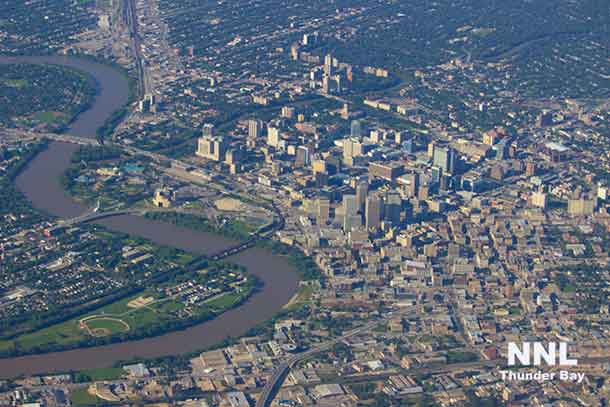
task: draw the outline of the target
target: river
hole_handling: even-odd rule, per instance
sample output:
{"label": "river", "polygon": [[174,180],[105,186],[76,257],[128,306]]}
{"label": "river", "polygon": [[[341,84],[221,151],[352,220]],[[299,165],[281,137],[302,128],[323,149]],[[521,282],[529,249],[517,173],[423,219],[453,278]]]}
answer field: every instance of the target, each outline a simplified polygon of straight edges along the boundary
{"label": "river", "polygon": [[[214,345],[229,337],[241,336],[251,328],[273,317],[293,296],[298,286],[298,276],[295,269],[285,258],[276,256],[265,250],[253,248],[225,260],[242,265],[264,283],[263,288],[240,306],[226,312],[214,319],[180,331],[173,332],[156,337],[102,346],[20,357],[0,359],[0,378],[8,378],[23,374],[37,374],[103,367],[109,367],[117,362],[134,358],[150,358],[192,352]],[[47,149],[35,157],[16,179],[16,184],[37,209],[61,217],[73,217],[83,213],[86,209],[72,200],[63,190],[60,184],[60,177],[69,165],[72,154],[78,149],[77,145],[52,141]],[[99,92],[89,109],[79,115],[69,128],[68,133],[79,137],[94,137],[96,131],[113,112],[128,100],[128,81],[118,70],[92,61],[60,56],[38,57],[0,57],[0,64],[24,62],[40,64],[49,63],[68,67],[88,73],[98,82]],[[142,237],[162,245],[166,245],[200,254],[209,254],[231,246],[235,242],[217,235],[195,231],[130,215],[101,219],[98,223],[110,229]]]}

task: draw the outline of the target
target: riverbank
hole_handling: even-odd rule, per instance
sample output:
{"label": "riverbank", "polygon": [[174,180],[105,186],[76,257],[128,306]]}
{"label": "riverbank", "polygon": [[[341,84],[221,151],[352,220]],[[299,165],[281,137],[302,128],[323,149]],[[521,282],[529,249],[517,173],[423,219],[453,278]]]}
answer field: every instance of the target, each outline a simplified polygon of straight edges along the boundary
{"label": "riverbank", "polygon": [[21,155],[21,159],[13,163],[0,178],[0,217],[6,216],[4,223],[0,229],[3,234],[11,234],[15,229],[29,227],[48,219],[46,216],[32,208],[25,196],[21,193],[15,185],[14,181],[17,176],[29,163],[33,159],[40,153],[46,149],[48,144],[46,140],[43,141],[24,147],[27,150],[23,153],[16,153]]}
{"label": "riverbank", "polygon": [[239,240],[243,241],[249,239],[251,234],[256,230],[256,227],[252,227],[243,222],[230,220],[225,223],[221,226],[217,226],[204,217],[191,214],[172,212],[160,213],[162,212],[152,212],[145,215],[147,219],[169,223],[180,227],[184,227],[192,230],[210,233],[214,233],[225,237],[229,239]]}
{"label": "riverbank", "polygon": [[61,132],[65,129],[77,118],[79,114],[89,109],[98,91],[98,85],[94,79],[82,72],[72,68],[49,64],[34,64],[26,62],[17,63],[0,63],[0,126],[5,126],[9,128],[28,129],[34,128],[38,130],[53,132]]}
{"label": "riverbank", "polygon": [[[230,337],[242,336],[252,328],[270,319],[279,312],[297,290],[299,278],[295,268],[284,257],[272,255],[269,250],[254,248],[230,257],[226,260],[244,267],[263,283],[261,289],[238,306],[209,321],[178,331],[150,338],[95,347],[12,358],[0,359],[0,377],[6,378],[18,375],[69,371],[111,366],[120,361],[138,358],[153,358],[198,351],[221,342]],[[58,217],[74,217],[83,213],[86,209],[73,201],[61,188],[60,180],[78,146],[66,143],[54,142],[49,144],[48,149],[37,155],[16,178],[17,187],[30,201],[34,208]],[[90,61],[76,60],[65,57],[28,57],[28,62],[65,64],[94,75],[100,86],[100,91],[90,109],[82,113],[67,132],[73,136],[94,138],[97,130],[114,111],[128,100],[128,84],[123,76],[110,68],[98,65]],[[160,245],[174,247],[194,254],[205,255],[233,246],[237,242],[211,233],[197,232],[180,227],[135,216],[126,215],[100,220],[99,224],[111,230],[138,236]]]}
{"label": "riverbank", "polygon": [[46,324],[28,333],[21,334],[13,338],[0,340],[0,356],[9,357],[37,354],[104,345],[120,342],[158,336],[174,331],[181,330],[212,319],[231,309],[236,308],[262,288],[260,280],[252,276],[246,278],[240,277],[242,282],[238,287],[215,294],[195,305],[188,305],[185,301],[186,295],[161,295],[163,291],[171,290],[186,281],[210,288],[210,280],[225,280],[230,277],[224,284],[231,285],[237,281],[237,276],[247,276],[247,271],[242,267],[219,262],[210,263],[205,260],[197,258],[188,264],[161,275],[144,286],[134,287],[104,298],[63,317],[63,321],[57,321]]}

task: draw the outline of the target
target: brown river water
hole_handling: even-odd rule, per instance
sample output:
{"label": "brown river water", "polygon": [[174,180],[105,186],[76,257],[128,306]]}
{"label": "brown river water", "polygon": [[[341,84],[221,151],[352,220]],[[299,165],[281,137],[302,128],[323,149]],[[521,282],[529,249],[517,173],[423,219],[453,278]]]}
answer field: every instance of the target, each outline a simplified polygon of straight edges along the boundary
{"label": "brown river water", "polygon": [[[193,352],[213,345],[227,338],[243,335],[249,329],[271,318],[287,303],[297,290],[299,276],[285,258],[276,256],[265,250],[253,248],[233,256],[225,260],[245,266],[250,273],[258,277],[264,283],[263,288],[242,305],[221,315],[213,320],[182,330],[151,338],[102,346],[20,357],[0,359],[0,378],[7,378],[25,374],[37,374],[113,366],[117,362],[134,358],[149,358]],[[52,141],[47,150],[35,157],[16,179],[17,186],[28,198],[35,208],[60,217],[73,217],[83,213],[86,209],[72,200],[61,188],[60,177],[69,165],[72,154],[78,149],[77,145]],[[67,133],[82,137],[94,137],[95,132],[114,111],[122,106],[128,99],[128,84],[126,79],[119,71],[92,61],[60,56],[40,57],[0,57],[0,64],[21,62],[41,64],[48,63],[70,67],[87,73],[98,82],[99,92],[89,110],[82,112],[71,125]],[[217,235],[195,231],[130,215],[123,215],[96,222],[110,229],[139,236],[160,244],[174,247],[195,253],[209,254],[231,246],[236,242]]]}

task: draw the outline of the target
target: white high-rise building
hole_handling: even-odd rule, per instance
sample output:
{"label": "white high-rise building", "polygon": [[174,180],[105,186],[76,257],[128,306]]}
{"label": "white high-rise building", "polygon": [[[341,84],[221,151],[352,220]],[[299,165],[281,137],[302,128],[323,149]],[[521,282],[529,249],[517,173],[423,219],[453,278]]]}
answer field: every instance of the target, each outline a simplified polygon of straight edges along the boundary
{"label": "white high-rise building", "polygon": [[327,54],[325,57],[324,62],[324,74],[329,77],[333,76],[333,58],[331,54]]}
{"label": "white high-rise building", "polygon": [[270,147],[278,148],[280,144],[280,131],[278,128],[274,127],[268,127],[267,132],[267,145],[272,146]]}
{"label": "white high-rise building", "polygon": [[252,119],[248,120],[248,138],[252,139],[256,139],[260,137],[261,136],[263,124],[261,120],[255,119]]}
{"label": "white high-rise building", "polygon": [[227,144],[224,138],[216,136],[203,136],[198,139],[198,148],[196,154],[198,156],[209,160],[218,161],[224,161],[227,148]]}

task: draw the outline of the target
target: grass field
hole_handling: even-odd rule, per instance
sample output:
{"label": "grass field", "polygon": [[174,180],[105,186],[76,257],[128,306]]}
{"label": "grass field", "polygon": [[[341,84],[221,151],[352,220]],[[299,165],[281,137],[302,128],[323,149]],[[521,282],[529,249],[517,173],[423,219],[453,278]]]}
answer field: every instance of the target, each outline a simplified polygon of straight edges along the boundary
{"label": "grass field", "polygon": [[3,84],[10,87],[17,88],[22,88],[26,86],[27,86],[28,82],[26,80],[20,79],[11,79],[13,80],[8,80],[2,81],[2,85]]}
{"label": "grass field", "polygon": [[0,340],[0,351],[10,351],[17,345],[19,348],[29,350],[38,347],[50,344],[65,345],[72,343],[76,340],[83,337],[77,321],[72,320],[46,328],[39,331],[19,336],[16,340]]}
{"label": "grass field", "polygon": [[312,297],[315,290],[313,286],[308,284],[309,285],[301,285],[296,295],[291,299],[289,303],[284,306],[288,310],[294,310],[310,302]]}
{"label": "grass field", "polygon": [[[136,298],[141,294],[124,299],[108,305],[82,317],[74,318],[59,324],[34,332],[20,336],[12,340],[0,340],[0,351],[6,351],[11,349],[18,343],[19,348],[27,351],[37,347],[42,347],[55,344],[62,346],[85,340],[90,338],[86,329],[82,329],[80,323],[81,319],[86,319],[95,315],[110,315],[114,316],[123,314],[132,311],[129,318],[120,318],[132,328],[148,324],[155,320],[156,316],[154,312],[146,308],[136,310],[137,316],[135,311],[127,306],[128,302]],[[93,327],[100,328],[106,328],[111,330],[122,329],[118,332],[125,332],[125,326],[116,324],[116,322],[110,322],[104,319],[97,321],[93,320]]]}
{"label": "grass field", "polygon": [[221,295],[210,300],[206,302],[207,307],[213,310],[221,310],[229,307],[233,305],[240,298],[240,294],[236,293],[227,294]]}
{"label": "grass field", "polygon": [[50,123],[54,123],[63,120],[65,116],[62,113],[58,112],[44,111],[46,112],[41,112],[37,113],[34,115],[34,119],[41,122]]}
{"label": "grass field", "polygon": [[78,389],[72,391],[70,397],[72,404],[76,406],[98,406],[105,405],[103,400],[99,398],[88,393],[87,387]]}
{"label": "grass field", "polygon": [[130,330],[130,326],[126,322],[119,318],[99,317],[96,317],[82,321],[83,326],[85,327],[92,336],[107,336],[115,334],[127,332]]}
{"label": "grass field", "polygon": [[[132,332],[172,320],[175,314],[185,308],[183,304],[170,298],[160,300],[154,290],[147,290],[100,308],[90,313],[38,331],[22,335],[12,340],[0,340],[0,352],[10,352],[16,348],[26,352],[55,345],[64,346],[89,340],[93,337],[101,338],[123,333]],[[243,293],[234,292],[220,295],[212,298],[206,302],[200,313],[202,315],[221,312],[233,306],[240,298]],[[128,303],[142,296],[153,297],[155,301],[145,306],[137,308],[129,307]]]}

